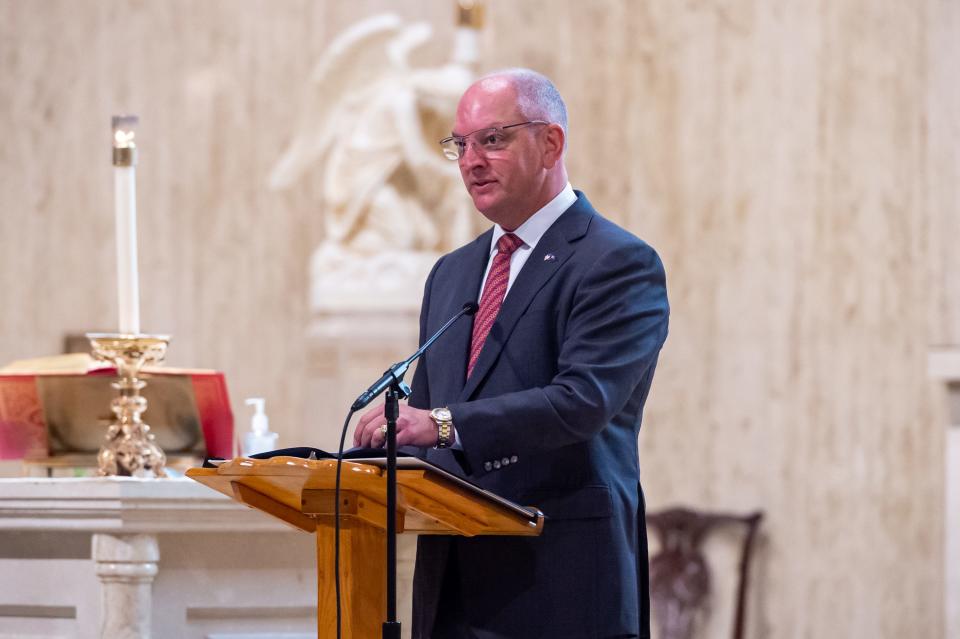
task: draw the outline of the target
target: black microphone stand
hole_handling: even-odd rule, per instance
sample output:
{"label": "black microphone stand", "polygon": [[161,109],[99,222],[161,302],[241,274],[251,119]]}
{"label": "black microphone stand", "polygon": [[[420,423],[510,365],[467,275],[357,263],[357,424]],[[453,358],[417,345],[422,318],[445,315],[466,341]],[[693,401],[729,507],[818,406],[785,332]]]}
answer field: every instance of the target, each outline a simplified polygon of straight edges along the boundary
{"label": "black microphone stand", "polygon": [[387,485],[387,618],[382,625],[382,639],[401,639],[401,623],[397,620],[396,591],[396,576],[397,462],[396,422],[399,416],[399,400],[408,398],[412,389],[402,380],[409,365],[419,358],[457,319],[464,315],[473,315],[477,310],[477,304],[471,302],[464,305],[460,312],[449,320],[409,358],[390,367],[379,380],[360,396],[351,407],[351,412],[362,409],[386,389],[384,415],[386,419]]}
{"label": "black microphone stand", "polygon": [[396,424],[399,413],[399,399],[405,399],[409,394],[409,387],[400,379],[395,378],[386,392],[385,397],[386,402],[384,412],[387,424],[386,442],[387,460],[387,554],[387,617],[382,626],[382,639],[401,639],[401,625],[397,618],[397,595],[396,591],[397,569],[396,543],[397,477],[397,457]]}

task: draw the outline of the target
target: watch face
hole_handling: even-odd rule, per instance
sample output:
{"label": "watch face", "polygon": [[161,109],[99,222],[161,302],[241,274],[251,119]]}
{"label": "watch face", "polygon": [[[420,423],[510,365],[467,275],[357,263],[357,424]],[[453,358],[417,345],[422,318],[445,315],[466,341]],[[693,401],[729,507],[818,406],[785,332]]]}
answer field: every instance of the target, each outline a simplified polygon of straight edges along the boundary
{"label": "watch face", "polygon": [[436,419],[442,421],[451,421],[451,414],[448,408],[437,408],[432,411],[432,416]]}

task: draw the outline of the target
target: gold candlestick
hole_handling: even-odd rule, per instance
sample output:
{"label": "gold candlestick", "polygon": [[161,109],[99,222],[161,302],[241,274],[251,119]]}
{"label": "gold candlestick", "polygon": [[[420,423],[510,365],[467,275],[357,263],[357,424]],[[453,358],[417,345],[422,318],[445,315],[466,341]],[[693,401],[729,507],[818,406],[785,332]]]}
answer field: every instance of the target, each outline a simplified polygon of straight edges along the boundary
{"label": "gold candlestick", "polygon": [[457,18],[458,26],[470,28],[477,30],[482,28],[484,20],[484,4],[482,0],[457,0]]}
{"label": "gold candlestick", "polygon": [[118,396],[112,400],[111,407],[115,417],[108,429],[105,442],[98,454],[98,476],[166,477],[165,469],[166,457],[150,432],[150,427],[142,421],[141,414],[147,409],[147,401],[139,392],[147,384],[138,377],[143,365],[162,363],[170,337],[161,335],[91,333],[86,335],[91,343],[93,356],[98,360],[108,362],[116,366],[119,379],[111,384],[118,392]]}

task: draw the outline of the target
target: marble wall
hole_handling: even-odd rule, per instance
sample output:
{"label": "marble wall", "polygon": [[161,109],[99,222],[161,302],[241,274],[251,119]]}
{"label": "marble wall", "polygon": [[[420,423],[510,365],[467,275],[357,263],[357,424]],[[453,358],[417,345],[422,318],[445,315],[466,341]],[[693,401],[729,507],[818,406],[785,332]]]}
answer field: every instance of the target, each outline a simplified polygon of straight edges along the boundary
{"label": "marble wall", "polygon": [[[489,1],[483,39],[483,69],[526,64],[553,76],[570,103],[570,176],[599,209],[656,245],[667,267],[674,315],[640,439],[644,481],[652,508],[672,503],[767,512],[751,626],[755,637],[935,637],[943,635],[944,410],[939,390],[926,377],[927,351],[932,344],[960,344],[960,253],[953,246],[960,230],[960,81],[960,4],[952,0],[846,0],[835,2],[732,0]],[[322,235],[318,179],[303,179],[287,192],[268,191],[265,179],[287,141],[311,67],[334,36],[357,20],[387,9],[434,24],[438,35],[417,57],[428,65],[443,61],[451,44],[451,1],[387,2],[123,0],[96,2],[0,0],[0,353],[0,361],[58,352],[63,333],[115,327],[109,115],[126,110],[142,116],[138,177],[144,330],[173,333],[170,363],[225,370],[241,425],[244,396],[263,395],[282,444],[332,442],[327,406],[341,402],[307,380],[318,365],[309,356],[308,259]]]}

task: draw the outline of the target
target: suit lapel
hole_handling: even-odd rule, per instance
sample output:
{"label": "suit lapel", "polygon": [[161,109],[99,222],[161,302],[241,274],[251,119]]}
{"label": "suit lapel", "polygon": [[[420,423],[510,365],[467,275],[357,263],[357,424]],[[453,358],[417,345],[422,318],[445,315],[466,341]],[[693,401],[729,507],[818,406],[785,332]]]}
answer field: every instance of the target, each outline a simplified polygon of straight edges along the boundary
{"label": "suit lapel", "polygon": [[[463,264],[460,268],[464,274],[462,281],[454,283],[456,288],[452,289],[447,298],[449,302],[438,318],[441,323],[461,309],[465,302],[477,302],[481,283],[489,258],[492,229],[477,238],[463,259]],[[451,361],[460,362],[459,367],[450,382],[455,385],[448,397],[455,397],[460,394],[464,385],[472,335],[473,321],[461,317],[441,339],[449,346],[443,350],[450,353]]]}
{"label": "suit lapel", "polygon": [[[575,242],[584,235],[595,212],[583,194],[578,192],[578,199],[545,233],[527,260],[507,294],[499,313],[479,355],[472,374],[462,389],[459,401],[467,401],[498,358],[517,322],[524,314],[537,293],[559,270],[564,263],[574,252]],[[469,335],[467,346],[469,350]]]}

